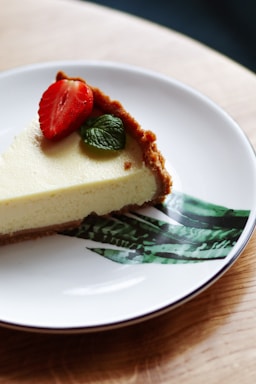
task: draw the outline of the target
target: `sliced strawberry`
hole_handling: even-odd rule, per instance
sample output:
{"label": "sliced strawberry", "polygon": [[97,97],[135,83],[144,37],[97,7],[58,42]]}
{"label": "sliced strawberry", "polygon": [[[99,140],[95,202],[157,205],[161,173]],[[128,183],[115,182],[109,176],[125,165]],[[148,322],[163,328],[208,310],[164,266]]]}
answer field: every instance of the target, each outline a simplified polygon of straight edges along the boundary
{"label": "sliced strawberry", "polygon": [[39,116],[40,127],[45,137],[49,139],[57,140],[66,136],[78,129],[91,113],[93,106],[93,93],[90,87],[83,81],[78,79],[62,78],[51,85],[43,94],[39,104],[39,108],[38,112]]}

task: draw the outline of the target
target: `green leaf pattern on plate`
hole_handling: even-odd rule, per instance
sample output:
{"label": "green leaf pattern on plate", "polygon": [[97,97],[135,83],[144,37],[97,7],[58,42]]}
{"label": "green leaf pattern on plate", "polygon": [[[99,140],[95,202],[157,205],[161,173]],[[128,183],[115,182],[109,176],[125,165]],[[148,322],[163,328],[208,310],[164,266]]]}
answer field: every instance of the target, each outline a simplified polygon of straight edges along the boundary
{"label": "green leaf pattern on plate", "polygon": [[180,192],[175,191],[169,195],[164,203],[156,206],[150,212],[150,216],[144,214],[145,210],[138,211],[125,215],[115,215],[103,217],[92,215],[85,219],[78,229],[62,232],[62,234],[92,240],[95,246],[87,246],[88,249],[113,261],[125,264],[157,263],[166,264],[189,263],[202,262],[208,260],[224,259],[232,249],[238,240],[246,224],[250,210],[236,210],[213,204]]}

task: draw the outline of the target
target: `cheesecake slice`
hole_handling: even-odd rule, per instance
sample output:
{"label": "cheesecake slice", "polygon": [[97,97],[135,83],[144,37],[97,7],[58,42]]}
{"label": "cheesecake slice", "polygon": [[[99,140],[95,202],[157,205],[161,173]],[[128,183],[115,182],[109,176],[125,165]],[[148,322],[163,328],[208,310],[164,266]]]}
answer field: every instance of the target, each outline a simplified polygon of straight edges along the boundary
{"label": "cheesecake slice", "polygon": [[0,157],[0,245],[41,236],[53,234],[65,229],[77,227],[83,219],[92,213],[102,215],[127,211],[161,202],[171,191],[171,178],[165,168],[163,155],[159,152],[156,143],[156,136],[150,131],[145,131],[118,101],[113,101],[98,88],[91,87],[93,94],[93,107],[92,116],[99,116],[107,114],[121,118],[125,130],[126,142],[124,149],[113,151],[98,150],[83,144],[78,130],[57,141],[46,140],[41,130],[39,120],[35,119],[28,128],[15,137],[11,145]]}

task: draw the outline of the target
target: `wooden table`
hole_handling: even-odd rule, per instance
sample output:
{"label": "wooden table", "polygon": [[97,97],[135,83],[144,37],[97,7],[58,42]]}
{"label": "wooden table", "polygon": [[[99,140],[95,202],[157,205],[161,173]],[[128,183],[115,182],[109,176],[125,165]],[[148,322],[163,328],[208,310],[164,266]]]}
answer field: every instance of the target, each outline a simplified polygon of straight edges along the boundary
{"label": "wooden table", "polygon": [[[197,383],[256,383],[256,332],[255,328],[256,308],[256,272],[255,263],[256,235],[254,235],[242,255],[231,269],[216,283],[191,301],[163,315],[139,324],[110,331],[78,335],[64,335],[36,334],[0,328],[0,384],[7,383],[77,383]],[[221,106],[237,121],[256,148],[256,78],[254,74],[217,53],[175,32],[131,16],[76,0],[0,0],[0,70],[37,62],[67,59],[87,59],[108,60],[128,63],[155,70],[184,82],[208,96]]]}

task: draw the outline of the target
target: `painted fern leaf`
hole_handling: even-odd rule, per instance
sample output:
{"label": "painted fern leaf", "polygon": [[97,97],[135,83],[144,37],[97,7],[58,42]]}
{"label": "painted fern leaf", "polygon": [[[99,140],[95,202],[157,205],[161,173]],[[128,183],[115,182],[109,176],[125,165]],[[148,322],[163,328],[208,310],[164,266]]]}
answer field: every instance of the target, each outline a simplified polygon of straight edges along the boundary
{"label": "painted fern leaf", "polygon": [[[92,215],[85,219],[79,228],[61,233],[65,235],[73,236],[93,241],[94,246],[86,247],[96,253],[118,263],[132,264],[145,263],[175,264],[180,263],[192,263],[212,260],[225,259],[238,240],[248,219],[250,211],[246,210],[236,210],[206,202],[194,197],[175,191],[166,199],[165,203],[156,206],[150,216],[138,211],[125,215],[115,215],[104,217]],[[161,220],[157,214],[160,210]]]}

